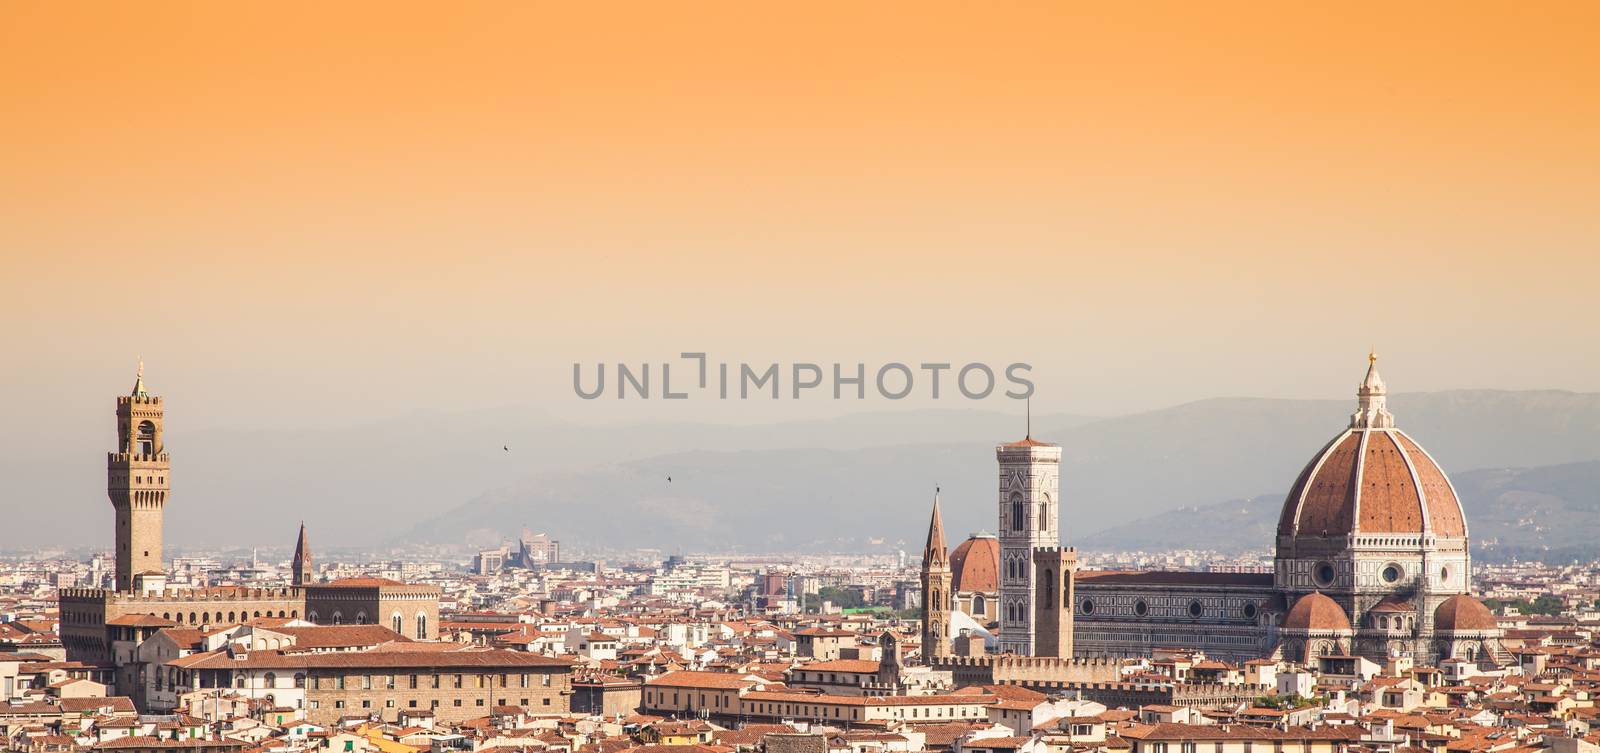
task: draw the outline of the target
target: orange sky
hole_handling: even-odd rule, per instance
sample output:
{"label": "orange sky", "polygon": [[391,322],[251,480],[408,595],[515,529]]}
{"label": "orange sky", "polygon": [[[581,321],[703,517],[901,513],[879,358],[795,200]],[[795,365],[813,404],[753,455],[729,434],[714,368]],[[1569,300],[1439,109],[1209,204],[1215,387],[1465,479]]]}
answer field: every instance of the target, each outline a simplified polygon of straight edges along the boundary
{"label": "orange sky", "polygon": [[[22,419],[56,423],[64,410],[98,428],[138,355],[192,423],[335,423],[425,408],[460,409],[529,401],[581,420],[662,417],[797,418],[834,406],[604,405],[573,400],[568,383],[572,361],[658,360],[693,349],[731,360],[1028,361],[1035,365],[1040,411],[1115,412],[1219,395],[1347,397],[1370,344],[1379,347],[1395,390],[1477,387],[1600,389],[1596,291],[1600,262],[1600,4],[1578,3],[803,3],[198,3],[12,2],[0,6],[0,192],[5,385],[32,395]],[[241,397],[271,393],[278,407],[266,412]]]}

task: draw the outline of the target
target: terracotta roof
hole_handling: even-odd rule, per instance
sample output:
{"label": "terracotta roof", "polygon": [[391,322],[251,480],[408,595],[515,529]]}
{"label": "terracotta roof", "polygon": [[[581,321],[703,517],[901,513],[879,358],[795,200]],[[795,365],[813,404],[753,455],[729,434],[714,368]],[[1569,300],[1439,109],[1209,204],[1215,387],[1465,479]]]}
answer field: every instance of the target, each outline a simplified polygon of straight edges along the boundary
{"label": "terracotta roof", "polygon": [[1351,631],[1351,623],[1343,608],[1329,597],[1318,592],[1312,592],[1299,598],[1288,612],[1281,626],[1284,629],[1322,631]]}
{"label": "terracotta roof", "polygon": [[1435,631],[1486,631],[1498,629],[1498,624],[1492,612],[1481,602],[1467,594],[1458,594],[1444,601],[1435,609],[1434,618]]}
{"label": "terracotta roof", "polygon": [[302,649],[365,646],[371,646],[391,641],[407,641],[407,638],[385,626],[372,624],[360,625],[327,625],[292,627],[284,626],[264,628],[273,632],[290,636],[295,639],[294,647]]}
{"label": "terracotta roof", "polygon": [[1461,506],[1443,471],[1415,441],[1396,428],[1351,428],[1341,433],[1321,449],[1303,469],[1282,506],[1278,529],[1280,535],[1342,535],[1352,533],[1431,533],[1452,538],[1467,535]]}
{"label": "terracotta roof", "polygon": [[404,586],[409,584],[387,578],[369,577],[350,577],[319,584],[308,584],[307,588],[346,587],[370,587],[393,586]]}
{"label": "terracotta roof", "polygon": [[477,650],[457,650],[411,651],[353,651],[314,653],[283,653],[275,651],[252,651],[243,658],[231,658],[223,651],[190,655],[166,663],[170,666],[192,669],[275,668],[375,668],[524,667],[540,666],[571,667],[572,661],[518,651],[499,649]]}
{"label": "terracotta roof", "polygon": [[796,666],[793,670],[800,671],[840,672],[855,673],[876,673],[880,668],[880,662],[871,660],[840,659],[834,660],[810,663]]}
{"label": "terracotta roof", "polygon": [[677,670],[647,680],[646,684],[654,686],[683,687],[714,689],[742,689],[758,684],[739,674],[724,672],[708,672],[684,670]]}
{"label": "terracotta roof", "polygon": [[1410,602],[1391,598],[1386,598],[1370,609],[1369,612],[1414,612],[1415,608]]}
{"label": "terracotta roof", "polygon": [[178,624],[171,620],[148,614],[124,614],[106,621],[106,625],[117,626],[144,627],[174,627]]}
{"label": "terracotta roof", "polygon": [[1017,441],[1002,444],[1001,447],[1013,448],[1036,447],[1053,447],[1057,445],[1032,439],[1030,436]]}
{"label": "terracotta roof", "polygon": [[998,593],[999,547],[998,540],[992,536],[975,536],[967,539],[952,552],[949,559],[952,573],[952,591],[959,592]]}
{"label": "terracotta roof", "polygon": [[126,696],[110,696],[94,698],[63,698],[58,701],[63,711],[81,713],[87,711],[99,711],[103,709],[108,709],[114,713],[135,714],[136,710],[130,698]]}
{"label": "terracotta roof", "polygon": [[1085,570],[1079,572],[1076,577],[1078,581],[1098,585],[1102,584],[1111,585],[1158,585],[1271,586],[1274,576],[1270,573],[1238,573],[1183,571],[1139,571]]}

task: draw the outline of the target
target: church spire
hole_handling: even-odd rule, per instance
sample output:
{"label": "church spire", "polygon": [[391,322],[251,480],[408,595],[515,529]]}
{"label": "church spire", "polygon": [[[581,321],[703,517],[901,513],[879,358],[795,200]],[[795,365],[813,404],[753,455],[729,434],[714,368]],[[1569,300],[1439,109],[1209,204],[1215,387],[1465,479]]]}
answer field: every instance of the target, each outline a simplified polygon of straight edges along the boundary
{"label": "church spire", "polygon": [[928,535],[923,556],[924,566],[935,563],[948,563],[948,557],[942,523],[938,488],[937,486]]}
{"label": "church spire", "polygon": [[1386,410],[1386,387],[1376,367],[1377,356],[1374,350],[1368,352],[1369,367],[1363,380],[1358,389],[1358,409],[1351,417],[1350,427],[1354,429],[1373,428],[1379,429],[1394,428],[1393,415]]}
{"label": "church spire", "polygon": [[292,562],[292,583],[296,586],[308,585],[312,579],[312,555],[309,547],[307,531],[304,523],[302,520]]}
{"label": "church spire", "polygon": [[952,599],[952,577],[946,548],[939,501],[939,491],[937,486],[927,540],[924,551],[921,572],[922,600],[922,650],[925,661],[931,663],[937,659],[949,655]]}

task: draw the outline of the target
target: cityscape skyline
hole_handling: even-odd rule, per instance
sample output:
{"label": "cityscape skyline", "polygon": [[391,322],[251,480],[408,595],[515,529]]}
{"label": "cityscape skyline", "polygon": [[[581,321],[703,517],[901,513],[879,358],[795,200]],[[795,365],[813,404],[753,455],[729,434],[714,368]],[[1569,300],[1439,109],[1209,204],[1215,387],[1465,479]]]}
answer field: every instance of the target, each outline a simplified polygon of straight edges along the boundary
{"label": "cityscape skyline", "polygon": [[125,3],[11,0],[0,4],[0,348],[7,417],[0,444],[0,753],[1600,753],[1600,212],[1600,2],[1402,2],[845,2],[531,3],[518,0]]}

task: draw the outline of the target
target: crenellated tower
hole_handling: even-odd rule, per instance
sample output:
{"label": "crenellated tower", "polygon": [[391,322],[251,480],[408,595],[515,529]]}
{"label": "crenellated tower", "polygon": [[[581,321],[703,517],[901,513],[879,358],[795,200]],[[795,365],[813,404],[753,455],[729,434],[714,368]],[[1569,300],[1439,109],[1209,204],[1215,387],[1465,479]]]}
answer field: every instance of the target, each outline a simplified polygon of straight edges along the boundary
{"label": "crenellated tower", "polygon": [[131,394],[118,397],[116,403],[118,448],[108,455],[108,495],[115,510],[116,571],[115,584],[117,590],[126,592],[138,590],[138,584],[147,579],[157,583],[164,574],[162,550],[163,509],[169,492],[169,458],[164,445],[164,409],[161,397],[149,395],[143,381],[143,366],[141,361]]}
{"label": "crenellated tower", "polygon": [[936,492],[928,535],[924,550],[921,575],[922,595],[922,648],[924,660],[927,664],[950,654],[950,622],[952,575],[944,535],[938,493]]}
{"label": "crenellated tower", "polygon": [[1022,440],[997,446],[1001,594],[999,650],[1003,652],[1034,656],[1036,631],[1034,600],[1038,587],[1035,551],[1042,548],[1055,549],[1059,543],[1059,477],[1061,450],[1060,446],[1031,439],[1031,432]]}

